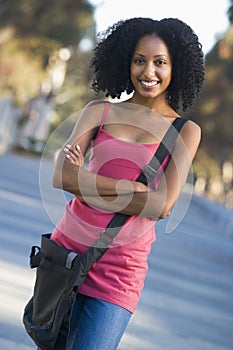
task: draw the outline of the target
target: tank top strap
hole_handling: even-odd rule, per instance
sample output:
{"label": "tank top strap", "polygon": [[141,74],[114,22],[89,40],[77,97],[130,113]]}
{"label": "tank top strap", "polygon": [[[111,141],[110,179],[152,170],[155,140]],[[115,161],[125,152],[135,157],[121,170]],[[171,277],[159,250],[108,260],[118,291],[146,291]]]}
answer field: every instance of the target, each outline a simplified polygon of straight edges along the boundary
{"label": "tank top strap", "polygon": [[106,100],[104,110],[102,116],[100,125],[99,129],[102,129],[104,125],[107,115],[110,105],[110,103],[111,102],[107,101]]}

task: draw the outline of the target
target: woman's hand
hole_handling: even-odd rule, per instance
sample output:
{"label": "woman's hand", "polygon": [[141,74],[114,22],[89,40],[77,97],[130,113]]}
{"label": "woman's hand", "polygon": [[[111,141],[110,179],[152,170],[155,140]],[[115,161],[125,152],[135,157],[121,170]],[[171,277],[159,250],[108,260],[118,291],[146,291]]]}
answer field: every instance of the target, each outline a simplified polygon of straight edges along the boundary
{"label": "woman's hand", "polygon": [[63,150],[65,154],[65,158],[73,164],[79,166],[79,167],[83,167],[84,163],[84,158],[79,145],[73,146],[69,144],[67,144],[64,148]]}

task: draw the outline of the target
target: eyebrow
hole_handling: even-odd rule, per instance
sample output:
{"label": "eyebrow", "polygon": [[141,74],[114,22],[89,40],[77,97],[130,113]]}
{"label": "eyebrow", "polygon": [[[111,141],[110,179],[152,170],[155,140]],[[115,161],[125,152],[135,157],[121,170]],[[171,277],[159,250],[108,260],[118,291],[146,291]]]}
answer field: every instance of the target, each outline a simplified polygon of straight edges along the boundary
{"label": "eyebrow", "polygon": [[[166,58],[169,57],[165,54],[160,54],[153,56],[154,58],[157,57],[164,57]],[[135,52],[135,55],[138,55],[142,57],[144,57],[146,56],[138,52]]]}

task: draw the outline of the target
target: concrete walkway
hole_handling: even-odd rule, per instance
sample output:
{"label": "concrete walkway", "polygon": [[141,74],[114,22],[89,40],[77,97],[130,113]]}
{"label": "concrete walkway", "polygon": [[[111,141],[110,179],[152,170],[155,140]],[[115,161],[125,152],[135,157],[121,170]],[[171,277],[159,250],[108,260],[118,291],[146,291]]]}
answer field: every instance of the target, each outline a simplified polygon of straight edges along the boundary
{"label": "concrete walkway", "polygon": [[[187,211],[186,211],[190,196],[185,192],[175,209],[177,213],[172,219],[159,222],[156,229],[157,241],[153,244],[149,262],[149,270],[141,300],[118,350],[233,350],[233,212],[203,198],[193,196]],[[31,245],[40,243],[40,234],[52,230],[54,223],[53,213],[62,212],[62,205],[56,201],[56,190],[42,188],[42,193],[49,193],[46,206],[42,205],[39,184],[39,159],[9,154],[0,158],[0,224],[0,350],[28,350],[36,348],[26,333],[22,325],[22,317],[23,309],[32,292],[35,274],[28,266],[28,256]],[[47,174],[48,182],[50,178],[51,165],[49,161],[44,170]]]}

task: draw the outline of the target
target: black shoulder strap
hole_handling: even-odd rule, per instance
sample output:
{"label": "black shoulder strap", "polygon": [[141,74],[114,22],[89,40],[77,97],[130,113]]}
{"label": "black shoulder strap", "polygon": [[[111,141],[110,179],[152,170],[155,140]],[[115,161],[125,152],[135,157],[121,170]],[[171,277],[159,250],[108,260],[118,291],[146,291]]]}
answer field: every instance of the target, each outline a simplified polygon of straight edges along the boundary
{"label": "black shoulder strap", "polygon": [[[142,171],[137,180],[139,182],[145,181],[146,185],[148,183],[155,177],[158,170],[168,154],[171,152],[173,147],[174,147],[175,141],[182,127],[187,120],[183,118],[177,117],[167,131],[155,153],[150,162]],[[102,232],[102,236],[104,244],[106,244],[106,240],[109,239],[111,244],[117,233],[121,228],[127,220],[129,216],[122,214],[117,213],[111,220],[104,231]]]}
{"label": "black shoulder strap", "polygon": [[171,153],[173,146],[174,148],[175,141],[182,127],[187,120],[183,118],[177,117],[173,122],[166,133],[161,142],[150,162],[142,171],[137,180],[138,181],[143,183],[147,185],[149,183],[154,179],[159,168],[162,164],[168,154]]}
{"label": "black shoulder strap", "polygon": [[[109,245],[113,242],[113,240],[122,227],[126,222],[130,216],[124,214],[116,213],[110,221],[107,226],[102,232],[99,239],[95,241],[93,246],[88,249],[84,255],[80,257],[86,273],[90,270],[91,266],[100,259],[107,250]],[[149,183],[154,177],[158,169],[166,157],[172,149],[174,147],[175,141],[182,127],[187,120],[182,118],[177,117],[174,121],[168,130],[159,146],[149,164],[142,171],[137,180],[142,182]]]}

